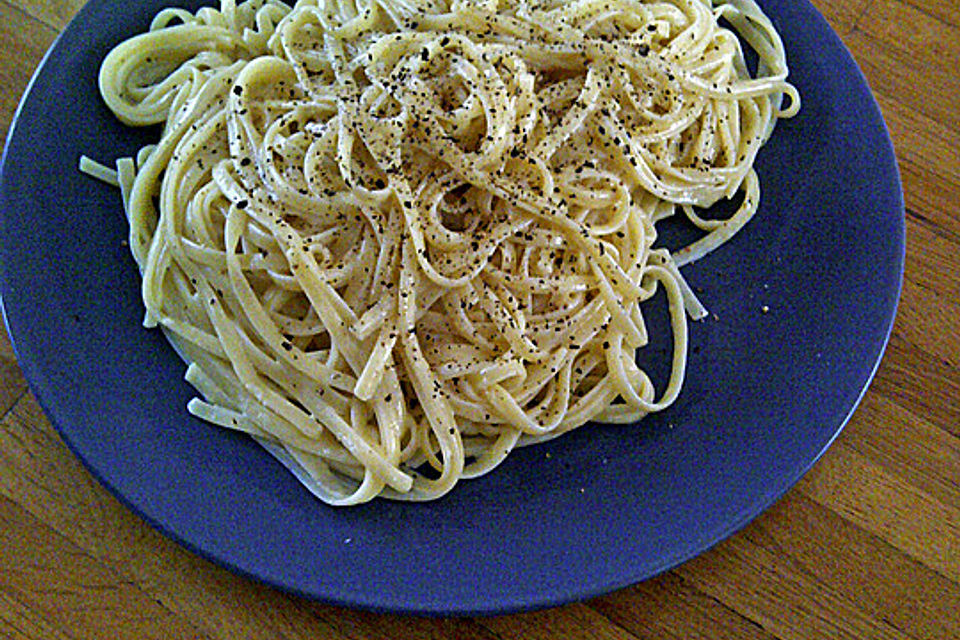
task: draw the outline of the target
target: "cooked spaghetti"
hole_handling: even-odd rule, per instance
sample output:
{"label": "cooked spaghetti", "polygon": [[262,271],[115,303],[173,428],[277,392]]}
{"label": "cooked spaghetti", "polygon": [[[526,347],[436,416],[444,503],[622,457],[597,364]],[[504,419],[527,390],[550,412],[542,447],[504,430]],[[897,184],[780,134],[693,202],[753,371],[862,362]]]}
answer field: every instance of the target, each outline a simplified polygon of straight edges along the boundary
{"label": "cooked spaghetti", "polygon": [[[336,505],[358,504],[378,496],[409,500],[437,499],[458,482],[493,470],[515,447],[549,439],[589,422],[631,423],[672,403],[682,387],[687,347],[687,320],[706,313],[680,275],[679,267],[703,256],[736,233],[755,214],[760,194],[753,161],[777,121],[800,108],[779,35],[752,0],[485,0],[303,0],[291,8],[275,0],[221,1],[220,9],[163,10],[147,31],[120,44],[107,57],[99,74],[102,97],[120,120],[131,125],[163,125],[159,142],[118,163],[116,174],[84,159],[83,167],[119,184],[130,228],[130,248],[141,271],[146,327],[160,326],[189,365],[186,376],[202,396],[187,405],[194,416],[250,434],[281,459],[323,501]],[[657,222],[678,212],[704,231],[700,240],[673,253],[656,245]],[[659,392],[636,358],[644,345],[673,341],[670,379]],[[648,335],[642,305],[662,288],[668,301],[672,335]],[[723,198],[743,201],[724,221],[697,215]],[[747,69],[741,38],[759,57],[756,75]]]}

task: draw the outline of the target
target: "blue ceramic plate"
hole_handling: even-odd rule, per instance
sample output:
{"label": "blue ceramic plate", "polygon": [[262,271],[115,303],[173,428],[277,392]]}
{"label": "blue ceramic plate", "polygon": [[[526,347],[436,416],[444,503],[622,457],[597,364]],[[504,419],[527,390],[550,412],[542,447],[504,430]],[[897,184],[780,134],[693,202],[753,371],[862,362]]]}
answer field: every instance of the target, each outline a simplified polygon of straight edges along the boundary
{"label": "blue ceramic plate", "polygon": [[326,601],[382,610],[429,613],[492,613],[547,606],[600,594],[642,580],[699,554],[755,517],[794,484],[833,440],[852,412],[877,367],[895,312],[904,261],[903,204],[894,156],[880,113],[854,61],[820,15],[804,0],[767,0],[762,3],[782,34],[804,106],[798,118],[783,122],[758,161],[763,193],[761,211],[742,234],[685,273],[716,317],[693,325],[688,382],[672,409],[629,427],[587,427],[551,443],[518,451],[490,476],[461,484],[447,497],[426,505],[381,502],[338,510],[323,506],[254,441],[192,419],[184,408],[193,392],[182,379],[184,366],[158,331],[144,331],[136,268],[122,243],[127,233],[117,192],[77,172],[81,153],[105,161],[132,153],[157,133],[123,128],[104,107],[95,89],[99,62],[114,44],[143,29],[167,0],[91,0],[52,48],[24,99],[7,144],[0,185],[2,296],[6,319],[23,371],[52,422],[75,453],[104,485],[155,527],[206,558],[272,585]]}

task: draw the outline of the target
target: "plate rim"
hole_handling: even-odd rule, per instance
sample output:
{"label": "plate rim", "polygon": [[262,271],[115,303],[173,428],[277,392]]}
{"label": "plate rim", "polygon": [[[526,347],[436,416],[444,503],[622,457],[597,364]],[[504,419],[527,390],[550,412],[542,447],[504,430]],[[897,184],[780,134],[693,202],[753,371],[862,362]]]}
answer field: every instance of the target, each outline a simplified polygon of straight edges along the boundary
{"label": "plate rim", "polygon": [[898,258],[894,268],[899,275],[884,322],[883,336],[863,384],[831,436],[813,457],[773,492],[748,506],[718,534],[694,551],[682,550],[662,557],[655,570],[639,578],[624,575],[623,580],[615,580],[565,592],[554,591],[536,601],[504,597],[482,606],[459,607],[452,603],[431,602],[423,604],[391,599],[391,593],[376,593],[365,599],[330,593],[323,594],[272,580],[227,559],[187,538],[144,511],[91,463],[69,433],[59,424],[55,393],[46,382],[46,375],[16,319],[8,310],[11,289],[6,262],[8,258],[6,230],[10,154],[14,139],[18,136],[28,99],[66,35],[112,0],[92,0],[84,5],[52,42],[34,71],[13,115],[0,158],[0,308],[13,349],[29,390],[37,400],[44,414],[72,453],[92,476],[118,501],[160,533],[191,552],[232,572],[286,592],[336,605],[378,612],[435,616],[486,616],[537,610],[584,600],[618,590],[655,577],[706,552],[738,532],[780,500],[816,464],[845,428],[858,408],[877,374],[893,332],[903,290],[906,252],[905,205],[901,174],[890,132],[875,96],[855,57],[817,7],[807,0],[801,3],[818,21],[818,29],[831,39],[849,61],[860,82],[852,91],[863,91],[873,116],[880,126],[883,149],[878,149],[891,164],[893,181],[890,185],[897,196],[898,232],[896,243]]}

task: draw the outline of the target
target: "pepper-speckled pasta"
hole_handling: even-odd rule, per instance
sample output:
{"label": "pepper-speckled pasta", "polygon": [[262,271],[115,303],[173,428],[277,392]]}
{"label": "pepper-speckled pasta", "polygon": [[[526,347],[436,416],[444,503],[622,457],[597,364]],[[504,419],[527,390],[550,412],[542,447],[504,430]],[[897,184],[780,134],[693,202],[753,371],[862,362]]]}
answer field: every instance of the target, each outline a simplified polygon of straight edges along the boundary
{"label": "pepper-speckled pasta", "polygon": [[[160,141],[117,165],[133,255],[142,273],[147,327],[160,326],[188,363],[187,378],[201,393],[188,410],[209,422],[250,433],[286,464],[323,502],[350,505],[379,497],[434,500],[460,480],[489,472],[515,447],[552,438],[591,421],[631,423],[672,403],[681,389],[686,359],[688,318],[706,314],[678,270],[723,243],[752,218],[760,198],[754,158],[778,121],[799,109],[780,37],[753,0],[456,0],[303,0],[292,8],[275,0],[221,1],[219,9],[163,10],[147,32],[121,43],[105,58],[100,75],[101,95],[118,118],[131,125],[162,124]],[[656,245],[657,222],[679,212],[705,232],[699,241],[673,252]],[[638,349],[673,340],[672,374],[660,392],[637,364]],[[670,308],[672,336],[647,334],[642,305],[662,286]],[[743,200],[726,220],[700,218],[696,211],[726,198]],[[757,52],[760,66],[751,77],[740,40]]]}

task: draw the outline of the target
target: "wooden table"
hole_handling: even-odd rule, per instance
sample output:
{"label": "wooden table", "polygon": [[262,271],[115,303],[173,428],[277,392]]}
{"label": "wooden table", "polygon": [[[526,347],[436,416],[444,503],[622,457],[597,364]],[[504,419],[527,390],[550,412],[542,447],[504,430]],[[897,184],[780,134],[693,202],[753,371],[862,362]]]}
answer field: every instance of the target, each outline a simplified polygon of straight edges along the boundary
{"label": "wooden table", "polygon": [[[310,602],[236,576],[188,552],[151,529],[99,486],[65,447],[28,391],[6,336],[0,341],[0,636],[6,638],[249,638],[524,638],[732,638],[960,638],[960,217],[956,213],[960,199],[960,4],[955,0],[815,0],[860,63],[885,114],[897,151],[904,182],[908,247],[903,295],[892,338],[876,378],[847,428],[819,463],[782,500],[738,534],[707,553],[656,579],[586,602],[540,612],[492,618],[438,620],[372,614]],[[0,126],[5,137],[15,106],[41,56],[84,0],[0,0]]]}

